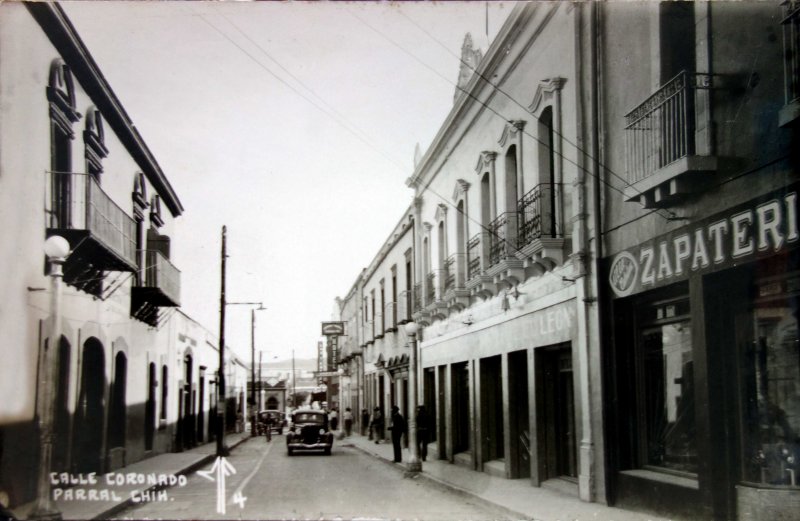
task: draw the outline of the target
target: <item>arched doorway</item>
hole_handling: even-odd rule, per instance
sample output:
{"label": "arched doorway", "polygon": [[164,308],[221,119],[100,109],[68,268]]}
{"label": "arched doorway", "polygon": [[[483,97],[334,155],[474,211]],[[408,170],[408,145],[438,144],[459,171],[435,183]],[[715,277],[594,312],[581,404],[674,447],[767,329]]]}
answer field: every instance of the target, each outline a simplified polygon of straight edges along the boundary
{"label": "arched doorway", "polygon": [[127,356],[122,352],[118,352],[114,361],[114,377],[112,387],[108,442],[111,468],[118,468],[124,465],[125,455],[127,411],[126,400],[127,376]]}
{"label": "arched doorway", "polygon": [[106,384],[105,357],[103,345],[95,338],[91,338],[84,342],[80,382],[80,388],[73,435],[73,467],[76,472],[99,472],[103,471],[102,458],[102,452],[105,412],[105,399],[104,395]]}
{"label": "arched doorway", "polygon": [[69,382],[71,354],[71,347],[66,338],[62,336],[60,340],[58,352],[58,364],[55,383],[55,411],[53,428],[54,440],[52,458],[52,469],[56,472],[63,472],[68,470],[69,447],[70,417],[68,401],[69,397]]}
{"label": "arched doorway", "polygon": [[145,409],[145,450],[149,451],[153,449],[153,444],[155,431],[156,411],[156,393],[157,389],[156,374],[157,369],[155,363],[150,363],[148,367],[148,391]]}

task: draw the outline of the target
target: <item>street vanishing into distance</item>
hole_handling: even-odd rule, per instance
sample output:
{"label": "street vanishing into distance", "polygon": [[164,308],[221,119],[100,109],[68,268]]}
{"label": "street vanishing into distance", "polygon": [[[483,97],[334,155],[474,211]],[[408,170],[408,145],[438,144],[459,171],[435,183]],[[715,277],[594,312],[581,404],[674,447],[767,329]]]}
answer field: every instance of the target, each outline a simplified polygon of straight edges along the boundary
{"label": "street vanishing into distance", "polygon": [[[118,513],[116,519],[357,519],[414,519],[435,521],[506,519],[502,514],[450,489],[419,477],[407,477],[404,465],[393,465],[363,453],[345,440],[336,440],[330,457],[319,453],[298,453],[288,457],[284,436],[275,435],[270,443],[263,437],[253,438],[237,447],[226,460],[235,469],[235,473],[226,477],[226,502],[224,515],[217,510],[217,485],[197,472],[190,473],[186,486],[169,488],[152,495],[152,499]],[[198,470],[203,473],[213,466],[209,464]]]}

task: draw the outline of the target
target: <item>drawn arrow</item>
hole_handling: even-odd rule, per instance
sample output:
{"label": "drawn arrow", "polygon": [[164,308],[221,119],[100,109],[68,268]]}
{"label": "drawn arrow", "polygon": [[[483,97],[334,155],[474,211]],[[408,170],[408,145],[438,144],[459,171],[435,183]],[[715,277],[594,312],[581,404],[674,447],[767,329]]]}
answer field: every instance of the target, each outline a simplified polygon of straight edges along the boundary
{"label": "drawn arrow", "polygon": [[[212,467],[206,471],[197,471],[197,474],[204,478],[217,483],[217,513],[222,514],[226,514],[226,477],[236,473],[235,468],[223,457],[217,457]],[[213,475],[216,471],[216,476]]]}

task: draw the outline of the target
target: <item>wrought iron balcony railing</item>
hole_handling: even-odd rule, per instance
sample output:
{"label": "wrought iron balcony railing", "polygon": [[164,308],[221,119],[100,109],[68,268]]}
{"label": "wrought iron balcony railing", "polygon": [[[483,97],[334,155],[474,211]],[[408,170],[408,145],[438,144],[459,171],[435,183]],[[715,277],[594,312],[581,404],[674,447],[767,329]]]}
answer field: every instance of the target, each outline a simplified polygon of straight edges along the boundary
{"label": "wrought iron balcony railing", "polygon": [[477,234],[468,241],[467,248],[468,269],[467,280],[471,279],[477,276],[480,272],[481,263],[480,256],[480,234]]}
{"label": "wrought iron balcony railing", "polygon": [[443,269],[443,276],[444,280],[443,293],[445,293],[450,290],[455,289],[456,277],[456,255],[452,255],[444,262]]}
{"label": "wrought iron balcony railing", "polygon": [[536,186],[528,192],[518,201],[519,225],[518,245],[521,247],[543,237],[557,237],[557,231],[555,213],[556,184],[541,184]]}
{"label": "wrought iron balcony railing", "polygon": [[169,302],[158,303],[155,305],[167,305],[180,306],[180,272],[161,251],[151,250],[145,250],[145,261],[144,276],[141,287],[158,290]]}
{"label": "wrought iron balcony railing", "polygon": [[426,300],[426,305],[433,303],[435,301],[436,293],[435,282],[436,280],[434,271],[427,274]]}
{"label": "wrought iron balcony railing", "polygon": [[52,232],[64,236],[74,248],[83,241],[91,252],[88,256],[96,268],[112,271],[134,271],[136,267],[136,228],[134,220],[123,211],[102,189],[94,176],[87,174],[53,172],[48,174],[45,210],[48,217],[48,227]]}
{"label": "wrought iron balcony railing", "polygon": [[490,245],[489,258],[489,264],[491,267],[507,257],[507,226],[509,221],[507,212],[500,215],[488,225]]}
{"label": "wrought iron balcony railing", "polygon": [[626,152],[626,167],[629,184],[633,184],[651,175],[661,168],[681,158],[695,154],[695,132],[697,125],[695,110],[697,90],[711,88],[711,75],[682,71],[625,116]]}
{"label": "wrought iron balcony railing", "polygon": [[403,324],[412,321],[413,305],[413,290],[404,290],[398,295],[397,310],[397,324]]}

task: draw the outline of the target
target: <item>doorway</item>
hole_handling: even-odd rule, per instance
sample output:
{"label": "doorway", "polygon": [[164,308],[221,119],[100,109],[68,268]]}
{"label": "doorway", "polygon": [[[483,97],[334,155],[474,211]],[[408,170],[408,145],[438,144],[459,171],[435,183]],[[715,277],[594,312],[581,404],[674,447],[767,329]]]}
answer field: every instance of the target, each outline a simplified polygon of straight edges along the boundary
{"label": "doorway", "polygon": [[105,412],[105,397],[106,381],[104,346],[95,338],[90,338],[85,342],[83,350],[80,385],[73,440],[73,467],[77,473],[99,472],[103,471],[102,458]]}
{"label": "doorway", "polygon": [[528,353],[525,349],[508,354],[509,402],[508,408],[510,432],[508,454],[510,461],[510,478],[528,478],[531,474],[531,452],[530,441],[528,385]]}
{"label": "doorway", "polygon": [[556,478],[577,482],[577,463],[575,414],[571,346],[566,344],[553,348],[544,348],[537,351],[536,362],[537,370],[537,391],[540,395],[542,406],[538,413],[539,437],[541,441],[540,474],[544,480]]}
{"label": "doorway", "polygon": [[469,369],[468,362],[452,364],[451,369],[452,373],[451,375],[453,391],[452,396],[453,432],[452,438],[453,448],[453,454],[470,451],[470,438],[469,434],[470,428],[469,417],[470,407],[469,394],[470,390],[469,381]]}
{"label": "doorway", "polygon": [[501,362],[501,355],[480,359],[480,378],[481,444],[482,462],[497,460],[503,460],[505,456],[505,449],[503,423],[502,374]]}

